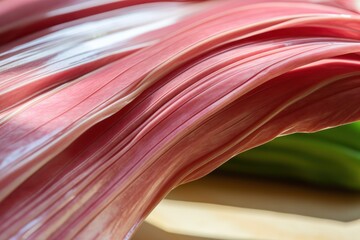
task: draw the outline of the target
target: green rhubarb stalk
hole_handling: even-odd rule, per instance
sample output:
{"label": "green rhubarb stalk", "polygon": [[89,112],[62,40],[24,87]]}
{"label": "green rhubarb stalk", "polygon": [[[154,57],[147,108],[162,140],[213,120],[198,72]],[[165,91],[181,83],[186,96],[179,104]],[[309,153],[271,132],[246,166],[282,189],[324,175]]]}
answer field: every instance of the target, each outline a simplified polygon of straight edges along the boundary
{"label": "green rhubarb stalk", "polygon": [[355,190],[360,190],[360,122],[351,124],[310,134],[301,133],[278,138],[264,145],[238,155],[219,168],[223,171],[255,176],[300,181],[323,186],[341,188]]}

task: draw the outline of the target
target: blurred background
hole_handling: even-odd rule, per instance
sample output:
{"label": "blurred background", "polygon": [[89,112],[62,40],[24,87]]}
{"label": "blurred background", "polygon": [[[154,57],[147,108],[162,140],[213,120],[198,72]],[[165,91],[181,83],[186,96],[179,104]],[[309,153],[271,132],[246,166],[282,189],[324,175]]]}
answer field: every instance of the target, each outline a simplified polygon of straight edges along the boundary
{"label": "blurred background", "polygon": [[153,239],[159,240],[172,239],[182,240],[245,239],[257,240],[284,239],[290,240],[295,239],[304,240],[309,239],[360,239],[360,122],[352,124],[309,134],[301,133],[278,138],[269,143],[236,156],[214,172],[202,179],[181,186],[173,190],[155,209],[141,226],[132,239],[136,240]]}

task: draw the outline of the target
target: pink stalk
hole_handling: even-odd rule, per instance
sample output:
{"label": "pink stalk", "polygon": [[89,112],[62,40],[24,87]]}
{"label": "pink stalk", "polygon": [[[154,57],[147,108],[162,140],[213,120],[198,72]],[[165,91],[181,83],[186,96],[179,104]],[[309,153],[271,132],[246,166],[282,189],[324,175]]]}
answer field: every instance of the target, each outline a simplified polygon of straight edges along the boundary
{"label": "pink stalk", "polygon": [[[173,188],[180,184],[202,177],[234,155],[269,141],[277,136],[297,132],[310,132],[355,121],[360,119],[360,16],[348,5],[347,9],[309,3],[280,1],[275,3],[264,1],[219,1],[194,6],[199,12],[159,31],[144,31],[130,44],[157,40],[140,50],[112,58],[102,64],[94,64],[106,55],[97,55],[63,72],[57,64],[50,78],[37,78],[33,74],[34,64],[29,57],[29,72],[22,63],[15,66],[16,72],[0,72],[1,77],[13,78],[3,85],[3,89],[23,84],[24,88],[15,88],[14,92],[29,91],[12,102],[5,103],[0,124],[0,200],[0,237],[20,239],[85,239],[128,238],[136,227],[159,201]],[[16,53],[9,47],[2,51],[5,61],[39,46],[30,44],[38,37],[18,40],[24,47]],[[37,68],[46,71],[46,59],[52,59],[58,52],[39,59]],[[105,52],[121,51],[123,44],[108,47]],[[88,63],[93,64],[80,73],[79,69]],[[47,38],[49,31],[35,35]],[[330,5],[339,6],[337,1],[329,1]],[[79,78],[82,73],[97,70]],[[75,73],[64,79],[64,74]],[[26,99],[37,93],[37,98]],[[9,95],[0,95],[5,101]],[[40,80],[46,83],[37,85]],[[77,26],[70,23],[69,28]]]}
{"label": "pink stalk", "polygon": [[[321,11],[317,5],[298,4],[296,8],[280,3],[275,5],[266,3],[263,8],[258,4],[247,6],[240,6],[238,10],[229,5],[229,14],[225,11],[217,15],[212,15],[206,24],[196,24],[188,27],[158,44],[113,63],[94,73],[84,77],[65,88],[57,91],[46,98],[42,99],[8,119],[0,127],[0,146],[0,157],[4,159],[1,170],[0,184],[2,191],[11,191],[10,187],[15,187],[34,171],[39,168],[73,141],[82,133],[96,123],[120,110],[153,83],[182,63],[207,50],[228,42],[256,35],[266,31],[297,26],[328,25],[329,22],[334,22],[333,28],[343,27],[343,21],[349,21],[347,16],[314,16],[313,12]],[[279,9],[297,14],[293,16],[281,17],[283,13]],[[53,111],[44,114],[44,109],[48,109],[57,106]],[[335,9],[324,7],[323,11],[327,10],[332,13]],[[340,36],[343,37],[347,36],[347,32],[343,31]],[[32,116],[37,116],[33,121],[27,122]],[[311,15],[298,15],[305,12]],[[17,125],[24,125],[19,129]],[[103,81],[98,81],[100,76]],[[21,166],[16,164],[21,161]],[[353,29],[349,26],[348,31]],[[267,20],[270,16],[272,20]],[[195,16],[195,20],[199,17]]]}
{"label": "pink stalk", "polygon": [[195,4],[152,3],[135,6],[113,11],[61,25],[50,31],[46,30],[29,37],[5,46],[0,56],[1,61],[0,70],[0,78],[5,80],[0,83],[0,112],[52,88],[75,79],[89,72],[123,57],[147,46],[154,44],[158,39],[174,30],[173,24],[197,9]]}
{"label": "pink stalk", "polygon": [[[96,0],[66,0],[58,1],[36,0],[20,0],[16,1],[8,0],[2,0],[0,12],[1,18],[4,24],[0,26],[0,44],[6,43],[37,31],[70,21],[109,11],[139,4],[155,2],[170,2],[165,0],[104,0],[100,1]],[[186,0],[176,0],[173,2],[186,2]]]}

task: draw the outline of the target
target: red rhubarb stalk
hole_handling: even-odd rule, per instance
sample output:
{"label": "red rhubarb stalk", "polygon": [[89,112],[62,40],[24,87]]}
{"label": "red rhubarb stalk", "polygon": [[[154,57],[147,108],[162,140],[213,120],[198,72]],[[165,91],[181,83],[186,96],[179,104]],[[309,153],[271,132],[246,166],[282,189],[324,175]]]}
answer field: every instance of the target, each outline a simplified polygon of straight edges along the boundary
{"label": "red rhubarb stalk", "polygon": [[[33,48],[42,47],[32,43],[38,39],[45,39],[57,32],[45,31],[20,40],[18,53],[7,45],[3,49],[3,61],[19,57],[26,62],[13,65],[16,72],[0,72],[6,78],[2,87],[13,87],[20,97],[4,105],[0,123],[0,198],[0,238],[31,239],[80,239],[129,238],[134,229],[169,191],[180,184],[202,177],[236,154],[267,142],[280,135],[302,132],[311,132],[355,121],[360,119],[360,17],[352,7],[338,8],[340,1],[329,1],[330,6],[300,2],[234,1],[209,2],[193,5],[171,5],[178,9],[186,6],[193,15],[182,18],[165,27],[142,32],[131,41],[124,43],[126,47],[149,41],[139,50],[110,59],[103,64],[94,64],[106,57],[101,48],[87,60],[64,70],[56,64],[51,76],[36,78],[31,57],[21,58],[20,53],[30,53]],[[35,60],[37,69],[46,71],[46,58],[52,59],[55,53],[48,53],[46,57]],[[121,51],[124,45],[118,43],[104,47],[106,53],[117,55],[112,50]],[[78,26],[75,22],[58,29],[66,30]],[[7,96],[5,90],[1,95],[6,103]],[[79,73],[88,63],[92,66]],[[53,45],[52,39],[42,42]],[[72,77],[63,78],[72,71]],[[79,19],[78,24],[86,23]],[[68,59],[62,58],[66,64]]]}

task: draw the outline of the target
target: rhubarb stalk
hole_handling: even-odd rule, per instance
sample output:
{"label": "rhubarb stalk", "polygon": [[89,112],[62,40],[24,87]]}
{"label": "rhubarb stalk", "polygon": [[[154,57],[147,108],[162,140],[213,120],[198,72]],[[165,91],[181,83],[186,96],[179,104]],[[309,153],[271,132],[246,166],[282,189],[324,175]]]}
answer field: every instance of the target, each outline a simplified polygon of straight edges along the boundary
{"label": "rhubarb stalk", "polygon": [[[105,239],[110,238],[127,239],[151,210],[172,188],[205,175],[235,155],[269,141],[278,136],[299,132],[312,132],[358,120],[360,119],[360,56],[360,16],[349,6],[342,8],[338,1],[328,1],[329,5],[312,4],[305,1],[288,2],[248,1],[207,1],[175,5],[179,8],[189,8],[189,13],[163,28],[142,32],[139,41],[154,40],[133,52],[109,60],[103,64],[93,66],[64,80],[61,68],[56,68],[50,80],[41,78],[46,87],[24,77],[33,72],[26,72],[22,64],[17,65],[16,82],[8,81],[10,87],[23,84],[29,93],[21,96],[21,88],[16,89],[21,97],[3,107],[0,123],[0,196],[2,200],[0,207],[0,238],[31,239]],[[106,50],[111,54],[122,49],[122,44],[118,43]],[[29,36],[29,40],[19,39],[20,44],[30,44],[37,36]],[[92,56],[84,62],[96,62],[99,56]],[[37,67],[46,66],[46,61],[40,60]],[[10,44],[3,47],[11,52]],[[27,60],[32,70],[31,57]],[[72,28],[77,23],[67,23]],[[40,32],[38,36],[50,36]],[[14,52],[11,57],[19,56]],[[75,73],[81,70],[74,68]]]}

